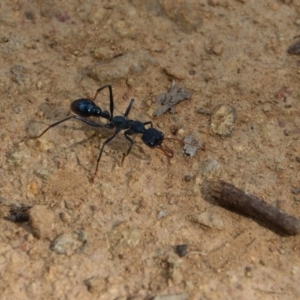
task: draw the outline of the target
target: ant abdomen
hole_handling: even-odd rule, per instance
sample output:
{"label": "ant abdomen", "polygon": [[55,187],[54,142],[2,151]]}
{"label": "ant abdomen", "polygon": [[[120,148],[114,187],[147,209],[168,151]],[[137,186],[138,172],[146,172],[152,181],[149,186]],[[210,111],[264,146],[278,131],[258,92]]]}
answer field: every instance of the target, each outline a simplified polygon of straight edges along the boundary
{"label": "ant abdomen", "polygon": [[109,112],[105,111],[103,111],[91,100],[83,98],[76,100],[72,102],[70,107],[73,112],[78,115],[82,117],[89,117],[93,116],[98,117],[102,117],[107,119],[111,118]]}

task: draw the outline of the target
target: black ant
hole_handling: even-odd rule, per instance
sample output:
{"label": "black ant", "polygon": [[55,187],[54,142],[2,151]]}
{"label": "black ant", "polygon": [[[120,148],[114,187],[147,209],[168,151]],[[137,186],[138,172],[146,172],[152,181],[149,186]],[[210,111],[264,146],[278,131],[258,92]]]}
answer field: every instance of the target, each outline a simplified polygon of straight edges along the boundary
{"label": "black ant", "polygon": [[[128,136],[136,134],[142,134],[142,140],[148,147],[153,148],[159,148],[164,155],[170,158],[173,157],[173,151],[165,145],[163,148],[162,144],[164,139],[164,134],[160,131],[153,127],[152,121],[144,122],[136,120],[131,120],[127,119],[129,113],[131,109],[135,99],[132,99],[123,116],[116,116],[112,118],[110,122],[103,126],[106,128],[112,129],[115,128],[115,133],[103,143],[97,161],[96,169],[94,175],[95,176],[97,172],[98,168],[98,164],[101,158],[103,150],[106,144],[113,140],[116,135],[122,130],[126,130],[124,133],[125,138],[131,143],[125,155],[123,152],[123,156],[121,164],[123,164],[125,157],[129,154],[134,143],[132,139]],[[145,125],[150,125],[150,128],[146,128]]]}
{"label": "black ant", "polygon": [[[164,133],[153,127],[152,121],[144,122],[136,120],[131,120],[127,119],[129,113],[135,100],[132,99],[123,116],[113,116],[114,106],[113,94],[111,85],[106,85],[98,88],[95,95],[92,100],[84,98],[79,99],[72,102],[70,107],[74,114],[50,125],[38,136],[26,138],[29,139],[38,139],[47,132],[50,128],[54,127],[67,120],[74,118],[94,127],[99,127],[111,129],[115,129],[115,133],[103,143],[98,156],[94,174],[91,180],[93,180],[97,173],[99,164],[104,148],[120,131],[125,130],[124,135],[126,139],[131,143],[126,153],[123,153],[121,164],[123,164],[125,157],[129,154],[134,143],[132,139],[128,136],[136,134],[142,134],[141,140],[150,148],[158,148],[163,154],[169,158],[173,158],[173,151],[168,147],[166,145],[162,146],[164,138]],[[94,102],[99,92],[105,88],[109,88],[110,104],[110,113],[107,111],[102,111]],[[91,116],[104,118],[109,121],[106,125],[99,124],[86,118]],[[146,128],[145,125],[150,125],[150,128]]]}

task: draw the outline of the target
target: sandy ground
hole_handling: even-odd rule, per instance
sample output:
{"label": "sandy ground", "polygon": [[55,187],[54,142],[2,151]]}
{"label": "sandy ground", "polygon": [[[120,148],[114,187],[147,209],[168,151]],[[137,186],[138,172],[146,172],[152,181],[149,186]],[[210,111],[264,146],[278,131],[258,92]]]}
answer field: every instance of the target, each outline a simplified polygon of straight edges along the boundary
{"label": "sandy ground", "polygon": [[[228,211],[205,200],[200,188],[206,179],[223,179],[296,217],[300,217],[300,194],[290,192],[300,187],[300,80],[299,57],[287,54],[287,49],[299,34],[300,18],[300,5],[298,1],[195,0],[13,1],[5,0],[0,3],[0,84],[1,98],[0,113],[1,133],[0,280],[1,299],[247,299],[298,299],[300,294],[299,236],[283,236],[254,220]],[[38,140],[23,141],[24,137],[38,135],[49,125],[68,116],[70,103],[77,98],[93,97],[97,88],[108,83],[112,83],[116,115],[124,113],[132,97],[135,101],[129,117],[145,122],[151,120],[167,137],[179,139],[191,135],[205,146],[193,156],[184,155],[181,142],[165,141],[175,151],[171,161],[157,151],[144,146],[139,135],[133,138],[136,143],[121,167],[122,152],[129,146],[122,133],[105,149],[94,184],[90,183],[101,143],[112,134],[112,130],[99,130],[75,120],[68,121],[50,130]],[[212,112],[219,104],[229,104],[236,110],[237,118],[232,135],[225,137],[211,133],[211,117],[203,112]],[[193,92],[191,100],[182,101],[171,111],[153,120],[152,114],[158,107],[154,100],[158,94],[168,92],[174,79],[179,86]],[[30,206],[30,222],[14,223],[5,219],[10,207]],[[95,101],[104,111],[109,109],[108,90],[104,90]],[[180,257],[174,250],[175,245],[187,245],[187,255]]]}

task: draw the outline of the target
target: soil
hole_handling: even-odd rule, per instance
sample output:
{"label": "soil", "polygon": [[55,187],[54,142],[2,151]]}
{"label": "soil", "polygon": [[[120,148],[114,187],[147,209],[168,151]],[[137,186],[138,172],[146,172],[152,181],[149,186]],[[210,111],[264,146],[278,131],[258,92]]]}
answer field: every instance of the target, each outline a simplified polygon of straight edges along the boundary
{"label": "soil", "polygon": [[[207,180],[223,180],[300,219],[300,80],[299,57],[287,53],[287,48],[298,40],[300,21],[300,3],[295,0],[276,1],[214,0],[156,0],[16,1],[5,0],[0,3],[0,84],[1,98],[0,113],[1,133],[0,280],[1,299],[283,299],[298,299],[300,292],[300,237],[280,234],[254,219],[227,210],[206,199],[201,190]],[[40,138],[28,140],[23,138],[39,135],[49,125],[70,115],[70,103],[78,98],[93,98],[98,87],[112,83],[116,115],[122,115],[133,97],[135,101],[129,118],[145,122],[149,121],[167,137],[179,140],[165,140],[166,145],[174,151],[174,157],[169,159],[160,152],[143,144],[140,135],[133,136],[135,144],[121,167],[122,153],[127,151],[129,144],[121,132],[105,149],[95,181],[91,183],[100,146],[112,134],[112,130],[93,127],[73,119],[52,128]],[[169,111],[156,118],[151,117],[160,106],[155,101],[157,95],[169,92],[174,80],[179,87],[193,93],[190,100],[181,101]],[[213,131],[211,112],[222,104],[232,108],[236,115],[225,135]],[[201,146],[192,157],[186,154],[180,141],[191,135]],[[13,222],[6,219],[12,209],[25,211],[29,208],[29,222]],[[104,110],[109,110],[109,93],[105,88],[94,101]],[[106,119],[94,118],[95,123],[106,124]],[[20,221],[27,221],[25,216],[21,214]]]}

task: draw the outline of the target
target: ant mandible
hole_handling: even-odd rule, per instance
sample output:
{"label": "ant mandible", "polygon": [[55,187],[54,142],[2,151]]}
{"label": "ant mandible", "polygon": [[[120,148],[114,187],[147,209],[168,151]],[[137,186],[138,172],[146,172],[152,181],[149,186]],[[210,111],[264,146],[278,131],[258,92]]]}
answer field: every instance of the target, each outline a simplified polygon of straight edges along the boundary
{"label": "ant mandible", "polygon": [[[113,94],[111,85],[105,85],[97,89],[95,96],[92,100],[84,98],[78,99],[72,102],[70,106],[72,112],[75,114],[63,119],[48,126],[40,135],[27,138],[28,139],[37,139],[44,135],[48,130],[72,118],[74,118],[94,127],[102,127],[115,130],[114,134],[104,142],[100,150],[97,160],[95,171],[91,180],[92,182],[97,173],[100,160],[105,146],[115,138],[115,137],[120,131],[125,130],[124,135],[126,139],[131,143],[126,153],[123,153],[121,164],[123,164],[125,157],[129,154],[134,143],[132,139],[128,136],[136,134],[142,134],[141,139],[149,148],[158,148],[163,154],[169,158],[173,158],[173,151],[168,147],[166,145],[162,146],[164,138],[164,133],[153,127],[152,121],[144,122],[136,120],[130,120],[127,118],[135,99],[132,99],[123,116],[113,116],[114,106]],[[109,88],[110,106],[110,113],[107,111],[102,111],[94,102],[99,92],[105,88]],[[91,116],[96,117],[101,117],[106,119],[109,121],[106,125],[99,124],[86,118]],[[145,125],[150,125],[150,128],[146,128]]]}

